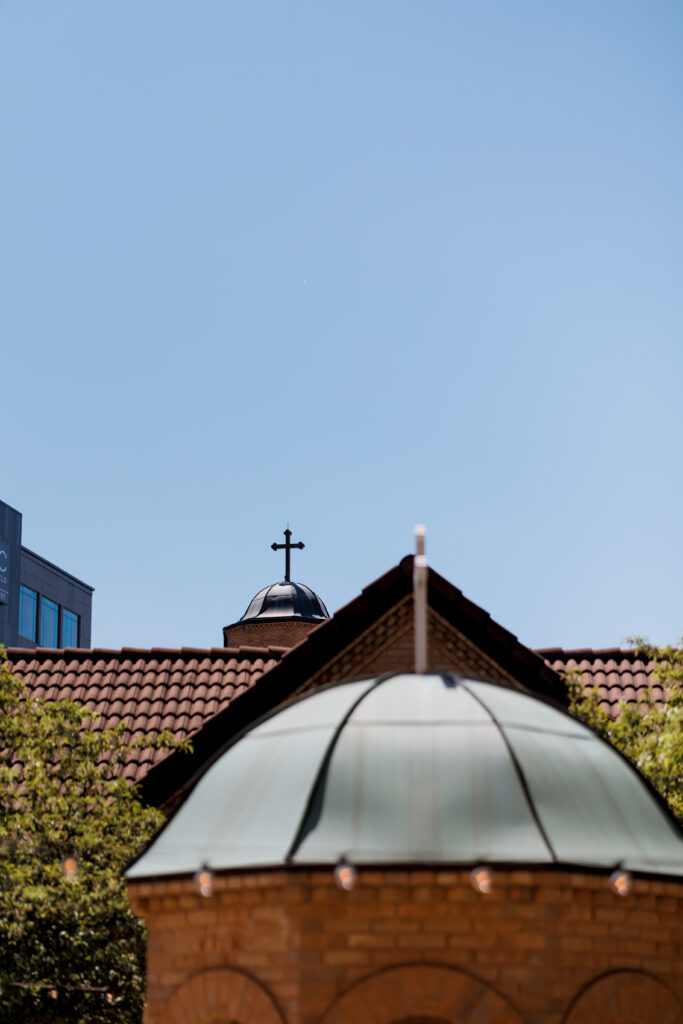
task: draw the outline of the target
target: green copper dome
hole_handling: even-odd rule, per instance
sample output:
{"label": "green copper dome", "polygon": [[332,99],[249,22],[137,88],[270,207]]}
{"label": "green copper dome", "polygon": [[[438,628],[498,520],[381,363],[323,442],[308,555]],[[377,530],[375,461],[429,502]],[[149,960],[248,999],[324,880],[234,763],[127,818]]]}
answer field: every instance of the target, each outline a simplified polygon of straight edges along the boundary
{"label": "green copper dome", "polygon": [[683,833],[647,783],[614,749],[564,711],[524,692],[501,685],[452,675],[397,675],[335,685],[286,706],[255,726],[214,761],[170,822],[128,872],[129,879],[193,873],[204,863],[214,870],[267,866],[336,864],[344,859],[357,864],[558,865],[683,876]]}

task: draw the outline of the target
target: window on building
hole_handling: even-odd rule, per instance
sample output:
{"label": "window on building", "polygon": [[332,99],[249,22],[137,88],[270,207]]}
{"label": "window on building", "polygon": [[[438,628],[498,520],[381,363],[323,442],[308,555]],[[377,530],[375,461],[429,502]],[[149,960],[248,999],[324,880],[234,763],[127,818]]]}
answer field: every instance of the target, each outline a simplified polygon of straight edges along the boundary
{"label": "window on building", "polygon": [[20,584],[19,625],[19,634],[24,638],[33,642],[36,642],[37,612],[37,600],[38,596],[36,592]]}
{"label": "window on building", "polygon": [[41,596],[40,611],[40,646],[55,648],[58,646],[58,638],[59,606],[54,602]]}
{"label": "window on building", "polygon": [[78,638],[79,616],[63,608],[62,613],[62,647],[78,647]]}

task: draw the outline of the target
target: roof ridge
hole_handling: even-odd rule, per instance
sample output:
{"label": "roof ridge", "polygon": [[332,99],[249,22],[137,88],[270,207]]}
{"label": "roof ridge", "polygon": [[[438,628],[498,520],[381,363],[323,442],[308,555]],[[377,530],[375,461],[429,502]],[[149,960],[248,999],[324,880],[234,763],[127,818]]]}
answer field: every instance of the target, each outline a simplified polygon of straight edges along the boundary
{"label": "roof ridge", "polygon": [[120,657],[129,659],[133,656],[150,659],[157,658],[161,655],[180,657],[189,660],[198,656],[211,657],[224,657],[228,655],[280,656],[285,654],[290,648],[276,645],[261,646],[249,645],[202,648],[187,647],[177,648],[155,647],[147,648],[124,647],[118,648],[34,648],[12,647],[5,649],[9,662],[20,660],[46,660],[58,657],[63,660],[76,658],[89,659],[115,658]]}
{"label": "roof ridge", "polygon": [[611,657],[619,656],[623,658],[631,658],[635,660],[642,660],[636,648],[609,647],[596,649],[590,648],[572,648],[549,647],[533,649],[536,654],[546,659],[552,658],[561,659],[568,657],[578,660],[578,655],[585,659]]}

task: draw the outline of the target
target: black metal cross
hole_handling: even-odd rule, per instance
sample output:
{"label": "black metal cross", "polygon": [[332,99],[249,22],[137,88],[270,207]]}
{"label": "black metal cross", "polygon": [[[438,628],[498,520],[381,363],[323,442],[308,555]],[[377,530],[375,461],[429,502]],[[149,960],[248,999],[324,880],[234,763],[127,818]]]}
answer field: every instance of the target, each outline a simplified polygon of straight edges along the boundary
{"label": "black metal cross", "polygon": [[303,542],[291,543],[290,539],[292,534],[291,530],[287,529],[283,532],[287,541],[283,544],[272,543],[271,547],[274,550],[284,549],[286,554],[286,564],[285,581],[290,583],[290,553],[292,549],[303,549],[305,545]]}

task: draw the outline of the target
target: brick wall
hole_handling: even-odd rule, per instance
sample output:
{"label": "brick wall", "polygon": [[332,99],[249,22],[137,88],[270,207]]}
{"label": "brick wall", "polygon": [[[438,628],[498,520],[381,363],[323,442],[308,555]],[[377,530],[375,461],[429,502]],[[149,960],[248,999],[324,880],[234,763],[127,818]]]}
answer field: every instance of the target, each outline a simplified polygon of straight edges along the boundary
{"label": "brick wall", "polygon": [[331,870],[234,874],[217,877],[213,897],[199,897],[189,880],[132,884],[129,889],[135,910],[146,918],[149,931],[147,1024],[246,1024],[251,1021],[297,1024],[385,1024],[407,1018],[492,1024],[676,1024],[683,1019],[683,884],[636,880],[631,896],[613,896],[603,876],[558,872],[498,871],[490,895],[477,894],[469,884],[469,872],[452,870],[360,870],[357,889],[342,893],[333,883]]}
{"label": "brick wall", "polygon": [[320,623],[297,620],[287,621],[271,621],[265,620],[261,622],[239,623],[223,628],[224,647],[257,646],[269,646],[292,647],[299,643],[306,635]]}
{"label": "brick wall", "polygon": [[[376,622],[301,686],[298,693],[308,692],[328,682],[359,678],[394,671],[412,671],[414,666],[414,619],[413,598],[409,595]],[[428,609],[428,664],[432,671],[454,671],[490,679],[514,682],[513,677],[432,609]]]}

